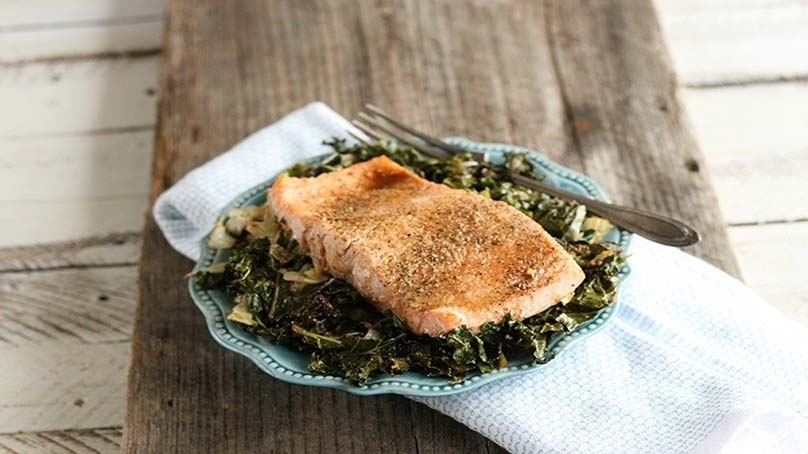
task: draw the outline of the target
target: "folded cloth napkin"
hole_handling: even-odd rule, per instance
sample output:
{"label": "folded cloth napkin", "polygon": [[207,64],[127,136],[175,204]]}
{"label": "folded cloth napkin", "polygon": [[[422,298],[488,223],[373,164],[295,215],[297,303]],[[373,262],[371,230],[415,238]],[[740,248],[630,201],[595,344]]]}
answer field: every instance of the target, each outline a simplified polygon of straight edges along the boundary
{"label": "folded cloth napkin", "polygon": [[[502,380],[453,396],[415,399],[462,422],[514,453],[713,453],[808,452],[808,331],[770,307],[743,284],[710,265],[683,252],[636,237],[630,250],[632,273],[621,290],[622,305],[608,325],[600,333],[574,346],[534,373]],[[314,103],[251,135],[229,151],[193,171],[160,196],[154,207],[154,217],[172,247],[195,261],[199,256],[199,240],[211,229],[221,209],[238,194],[262,182],[298,161],[327,152],[321,142],[333,136],[345,137],[351,124],[322,103]]]}

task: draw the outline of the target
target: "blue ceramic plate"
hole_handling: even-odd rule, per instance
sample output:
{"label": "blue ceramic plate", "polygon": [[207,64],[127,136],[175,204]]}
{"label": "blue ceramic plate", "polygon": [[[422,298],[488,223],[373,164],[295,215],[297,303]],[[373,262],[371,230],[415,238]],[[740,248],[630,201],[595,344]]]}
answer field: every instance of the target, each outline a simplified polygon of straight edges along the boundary
{"label": "blue ceramic plate", "polygon": [[[462,392],[502,378],[531,372],[543,366],[534,363],[528,358],[521,361],[512,361],[506,368],[488,373],[471,375],[462,383],[452,384],[445,378],[435,378],[412,372],[393,377],[382,374],[374,378],[365,386],[354,386],[335,376],[311,374],[307,369],[308,356],[283,346],[273,344],[261,337],[249,333],[239,324],[225,320],[233,305],[233,298],[218,290],[203,290],[193,277],[189,281],[189,290],[194,301],[205,317],[210,332],[216,341],[225,347],[247,357],[266,373],[280,380],[303,385],[337,388],[359,395],[369,395],[389,393],[418,396],[437,396]],[[509,145],[489,143],[478,143],[460,138],[452,138],[450,142],[466,149],[488,152],[492,160],[501,159],[504,153],[524,152],[528,153],[539,174],[544,176],[544,181],[566,190],[606,200],[605,192],[593,181],[581,174],[552,162],[535,151]],[[567,335],[559,335],[551,340],[550,351],[557,355],[595,333],[605,325],[616,311],[619,299],[603,310],[596,318]],[[224,216],[231,208],[264,204],[266,190],[273,183],[274,178],[239,196],[221,212]],[[195,269],[210,265],[226,259],[226,251],[217,251],[207,247],[207,237],[202,240],[203,254]],[[615,229],[607,235],[606,240],[618,243],[626,251],[631,238],[630,233],[621,229]],[[627,266],[622,273],[624,278],[629,271]]]}

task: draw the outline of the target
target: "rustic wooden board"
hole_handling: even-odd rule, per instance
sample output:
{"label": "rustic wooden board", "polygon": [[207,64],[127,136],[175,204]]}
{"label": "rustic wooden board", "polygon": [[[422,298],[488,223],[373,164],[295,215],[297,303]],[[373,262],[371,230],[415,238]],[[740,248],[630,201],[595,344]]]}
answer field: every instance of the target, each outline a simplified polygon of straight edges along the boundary
{"label": "rustic wooden board", "polygon": [[[249,132],[310,101],[320,98],[347,115],[366,101],[376,102],[416,125],[444,134],[466,134],[478,139],[507,141],[540,148],[560,162],[582,169],[603,182],[617,200],[677,215],[697,224],[706,240],[693,251],[733,272],[737,272],[709,183],[699,170],[701,157],[682,120],[673,77],[650,2],[607,1],[594,5],[581,1],[549,2],[547,10],[539,2],[422,2],[388,1],[359,5],[354,1],[306,2],[193,3],[179,0],[169,5],[152,195],[156,195],[192,168],[232,145]],[[179,449],[197,452],[277,450],[281,452],[463,452],[496,447],[447,418],[399,397],[359,398],[340,392],[287,385],[261,374],[248,361],[217,346],[190,302],[181,276],[192,265],[169,248],[151,219],[144,230],[139,303],[136,319],[124,445],[126,452],[162,452]]]}
{"label": "rustic wooden board", "polygon": [[0,96],[5,106],[0,113],[0,139],[18,139],[32,136],[85,134],[97,131],[117,132],[150,129],[154,124],[156,74],[158,57],[148,55],[135,58],[0,65]]}
{"label": "rustic wooden board", "polygon": [[0,433],[104,427],[120,425],[123,419],[125,378],[129,360],[131,330],[134,309],[136,270],[134,266],[125,266],[10,273],[0,274],[0,374]]}
{"label": "rustic wooden board", "polygon": [[0,272],[40,270],[130,265],[136,264],[139,258],[140,244],[140,237],[139,232],[130,232],[93,237],[88,237],[66,242],[40,244],[0,249]]}
{"label": "rustic wooden board", "polygon": [[165,0],[84,0],[80,2],[66,2],[58,0],[17,0],[0,2],[0,53],[0,64],[52,60],[63,60],[113,57],[118,55],[152,53],[159,49],[161,43]]}
{"label": "rustic wooden board", "polygon": [[692,118],[693,130],[703,150],[712,179],[715,183],[723,213],[730,224],[741,224],[808,219],[808,187],[805,183],[808,170],[808,83],[802,82],[684,90],[684,99]]}
{"label": "rustic wooden board", "polygon": [[695,141],[689,132],[677,95],[676,81],[660,37],[652,5],[630,1],[597,2],[593,5],[559,1],[548,11],[549,37],[571,135],[564,158],[575,155],[580,161],[580,168],[600,182],[616,201],[664,213],[687,220],[697,228],[705,240],[689,250],[731,273],[738,274],[712,187],[702,168],[704,163]]}
{"label": "rustic wooden board", "polygon": [[808,55],[808,4],[803,0],[655,0],[664,34],[672,55],[678,77],[682,85],[708,87],[732,84],[802,78],[808,73],[808,59],[798,57]]}
{"label": "rustic wooden board", "polygon": [[79,24],[94,24],[100,26],[128,21],[150,18],[162,15],[165,5],[165,0],[142,0],[135,2],[123,0],[84,0],[73,4],[58,0],[10,0],[0,4],[0,30],[6,30],[11,31],[21,29],[42,28],[40,29],[67,27]]}
{"label": "rustic wooden board", "polygon": [[[12,235],[0,235],[0,247],[70,240],[139,230],[146,209],[151,151],[153,142],[153,130],[82,135],[35,137],[16,139],[0,139],[0,205],[3,209],[0,213],[0,222],[28,226]],[[40,222],[44,213],[60,222]],[[31,184],[33,175],[37,184]],[[71,101],[84,103],[77,99]]]}
{"label": "rustic wooden board", "polygon": [[102,58],[131,55],[152,55],[158,52],[164,26],[161,15],[147,18],[108,24],[81,24],[72,26],[47,28],[43,29],[36,27],[4,33],[0,29],[0,37],[5,44],[0,50],[0,64],[55,60],[59,61],[77,59]]}
{"label": "rustic wooden board", "polygon": [[121,449],[121,428],[101,428],[99,429],[9,434],[0,434],[0,453],[16,454],[35,453],[62,454],[108,454],[119,453]]}
{"label": "rustic wooden board", "polygon": [[[98,174],[102,191],[114,187],[104,182],[120,179],[128,189],[143,186],[144,148],[109,140],[109,134],[94,134],[99,130],[127,130],[132,136],[150,134],[153,117],[152,104],[143,109],[138,97],[149,93],[155,82],[155,64],[142,71],[136,61],[129,73],[94,67],[120,67],[120,54],[152,55],[161,38],[163,0],[89,0],[74,4],[53,0],[31,0],[0,3],[0,62],[16,62],[1,68],[0,84],[7,84],[10,93],[22,90],[21,97],[9,96],[0,125],[12,124],[11,139],[0,139],[0,162],[7,173],[0,180],[8,182],[21,173],[38,182],[36,202],[27,213],[40,230],[15,229],[9,238],[17,244],[65,239],[72,241],[0,250],[0,272],[133,264],[137,259],[139,246],[137,234],[105,235],[140,223],[145,198],[103,205],[86,203],[81,198],[93,192],[95,183],[77,186]],[[804,84],[769,83],[727,88],[684,90],[687,105],[725,216],[730,224],[805,219],[804,195],[801,169],[808,164],[806,152]],[[655,0],[681,84],[700,87],[805,77],[808,60],[794,58],[806,44],[806,3],[800,0]],[[34,360],[49,351],[54,379],[78,373],[74,384],[46,382],[20,391],[27,379],[5,383],[0,403],[4,431],[13,432],[46,426],[61,429],[90,425],[120,425],[123,416],[121,358],[129,348],[127,340],[115,340],[117,350],[96,348],[90,371],[85,363],[65,360],[74,353],[64,337],[38,337],[30,350],[0,357],[34,372],[41,366]],[[808,222],[732,227],[729,233],[747,283],[791,316],[808,323],[805,301],[806,283],[796,260],[806,256]],[[112,452],[120,449],[95,436],[99,432],[120,442],[119,430],[0,434],[0,452]],[[31,285],[72,287],[72,278],[46,273],[39,278],[27,277],[22,292],[31,293]],[[48,309],[48,318],[67,321],[78,313],[69,303]],[[114,218],[100,237],[82,238],[104,225],[85,222],[103,212]],[[19,394],[40,397],[29,402],[40,407],[15,418]],[[121,115],[106,107],[97,113],[106,98],[135,110],[138,115]],[[4,212],[9,213],[18,184],[2,188]],[[90,395],[94,388],[102,389],[92,400],[104,404],[93,410],[94,401],[77,407],[73,396]],[[73,325],[72,331],[85,339],[97,336],[97,326],[90,324],[85,332]],[[79,168],[80,179],[54,181],[53,174],[69,174]],[[137,155],[116,160],[109,147]],[[761,189],[792,198],[791,203],[779,196],[774,204]],[[3,225],[32,224],[12,215]],[[60,222],[38,222],[43,211]],[[39,204],[63,203],[63,209],[39,208]],[[58,64],[27,63],[48,58]],[[13,118],[25,111],[26,125]],[[81,189],[65,199],[63,190]],[[82,171],[93,166],[100,170],[90,175]],[[134,298],[134,290],[125,291],[126,298]],[[78,278],[86,292],[95,294]],[[109,379],[92,381],[99,374]],[[136,170],[139,180],[130,179]]]}
{"label": "rustic wooden board", "polygon": [[129,340],[131,333],[135,294],[135,266],[116,266],[110,267],[64,269],[45,271],[6,273],[0,274],[0,338],[0,346],[11,347],[42,344],[54,340],[63,345],[69,343],[88,344],[111,343]]}
{"label": "rustic wooden board", "polygon": [[772,305],[790,317],[808,326],[808,282],[804,269],[804,264],[808,254],[808,221],[800,222],[732,227],[729,231],[746,282]]}
{"label": "rustic wooden board", "polygon": [[51,349],[33,345],[15,348],[0,346],[0,363],[4,371],[0,379],[0,434],[21,431],[43,431],[108,427],[122,425],[130,342],[124,341],[105,344],[50,344]]}

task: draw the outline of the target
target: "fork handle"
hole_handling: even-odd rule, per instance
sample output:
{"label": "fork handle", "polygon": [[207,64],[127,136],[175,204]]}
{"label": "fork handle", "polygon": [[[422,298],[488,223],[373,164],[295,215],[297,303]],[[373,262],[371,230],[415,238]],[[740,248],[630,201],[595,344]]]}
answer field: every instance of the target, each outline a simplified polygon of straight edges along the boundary
{"label": "fork handle", "polygon": [[512,180],[517,183],[556,197],[575,201],[587,207],[589,211],[607,220],[620,227],[662,244],[680,247],[692,245],[700,241],[700,236],[693,228],[682,222],[665,216],[634,208],[619,205],[594,199],[547,185],[522,175],[512,174]]}

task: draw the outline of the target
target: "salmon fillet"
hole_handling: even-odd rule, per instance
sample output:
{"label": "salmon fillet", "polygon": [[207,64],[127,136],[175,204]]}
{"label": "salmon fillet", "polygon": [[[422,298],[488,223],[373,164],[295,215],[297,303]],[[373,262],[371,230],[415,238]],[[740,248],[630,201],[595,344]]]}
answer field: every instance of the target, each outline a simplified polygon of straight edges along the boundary
{"label": "salmon fillet", "polygon": [[571,293],[583,281],[584,273],[569,254],[538,224],[521,212],[503,202],[493,201],[473,192],[454,189],[426,180],[383,156],[341,170],[311,178],[296,178],[281,174],[269,191],[269,199],[277,215],[286,222],[294,237],[324,271],[349,282],[381,310],[388,310],[404,321],[412,332],[434,336],[464,325],[475,330],[488,321],[499,322],[508,312],[521,319],[540,313]]}

